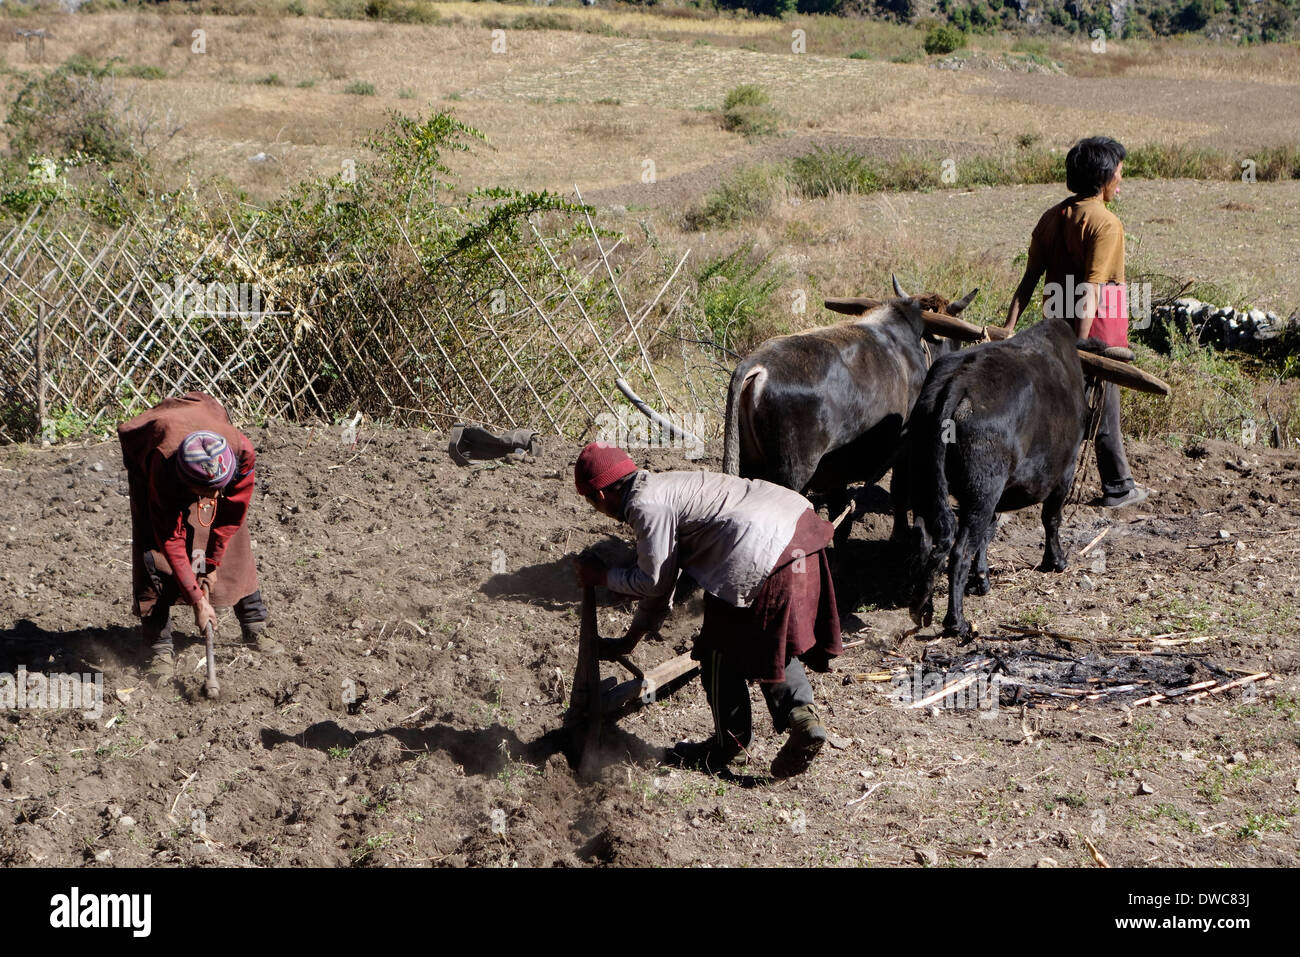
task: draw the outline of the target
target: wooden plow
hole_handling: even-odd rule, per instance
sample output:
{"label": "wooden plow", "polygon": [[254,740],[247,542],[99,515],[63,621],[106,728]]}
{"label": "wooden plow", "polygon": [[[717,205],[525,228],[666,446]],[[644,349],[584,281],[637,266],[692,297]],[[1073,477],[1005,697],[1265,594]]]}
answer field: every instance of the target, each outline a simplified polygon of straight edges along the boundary
{"label": "wooden plow", "polygon": [[613,723],[645,706],[672,694],[690,681],[699,672],[699,664],[687,654],[682,654],[644,672],[624,656],[617,662],[630,672],[632,678],[620,682],[612,675],[602,679],[597,654],[597,608],[594,587],[584,587],[577,663],[566,724],[573,732],[579,756],[579,776],[590,781],[600,769],[598,759],[602,732],[606,723]]}
{"label": "wooden plow", "polygon": [[[1156,395],[1167,396],[1171,393],[1169,385],[1159,378],[1133,366],[1126,361],[1080,350],[1079,357],[1086,374],[1121,386]],[[999,326],[979,326],[957,318],[922,309],[922,316],[930,333],[947,338],[965,342],[995,341],[1010,338],[1014,333]],[[882,300],[853,297],[825,299],[824,304],[830,310],[852,316],[862,316],[886,303]]]}

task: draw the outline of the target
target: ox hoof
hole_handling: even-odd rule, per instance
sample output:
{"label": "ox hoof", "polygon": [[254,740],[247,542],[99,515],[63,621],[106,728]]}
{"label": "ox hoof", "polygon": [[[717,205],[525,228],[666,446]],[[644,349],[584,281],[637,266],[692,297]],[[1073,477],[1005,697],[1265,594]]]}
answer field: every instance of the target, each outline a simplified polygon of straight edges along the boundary
{"label": "ox hoof", "polygon": [[1047,572],[1054,572],[1058,573],[1066,570],[1068,563],[1065,558],[1053,559],[1045,557],[1036,570]]}
{"label": "ox hoof", "polygon": [[981,596],[987,595],[991,589],[991,583],[987,576],[971,579],[966,586],[965,591],[966,595]]}
{"label": "ox hoof", "polygon": [[931,623],[933,619],[933,607],[931,602],[925,605],[911,608],[910,613],[913,623],[918,627],[928,627]]}
{"label": "ox hoof", "polygon": [[959,645],[964,645],[970,642],[974,637],[974,631],[968,622],[964,621],[953,625],[945,625],[943,632],[943,637],[957,639]]}

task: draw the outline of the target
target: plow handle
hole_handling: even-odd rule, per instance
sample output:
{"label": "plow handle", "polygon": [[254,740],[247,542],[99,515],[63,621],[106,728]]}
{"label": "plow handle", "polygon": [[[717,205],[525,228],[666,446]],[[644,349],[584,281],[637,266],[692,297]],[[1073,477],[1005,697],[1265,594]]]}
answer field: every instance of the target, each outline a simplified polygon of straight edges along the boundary
{"label": "plow handle", "polygon": [[[209,624],[204,627],[206,650],[206,669],[205,692],[209,698],[215,699],[219,697],[220,687],[216,673],[214,647],[215,638],[213,625]],[[209,595],[209,587],[206,581],[201,586],[206,599]]]}

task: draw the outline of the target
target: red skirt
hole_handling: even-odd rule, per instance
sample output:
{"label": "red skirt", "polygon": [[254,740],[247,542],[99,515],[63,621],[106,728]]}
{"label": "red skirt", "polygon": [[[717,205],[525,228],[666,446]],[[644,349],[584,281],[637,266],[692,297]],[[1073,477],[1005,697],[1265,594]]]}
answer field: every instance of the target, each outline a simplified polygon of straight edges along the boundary
{"label": "red skirt", "polygon": [[768,682],[783,681],[788,661],[809,655],[808,664],[816,670],[826,670],[826,661],[843,652],[836,600],[826,550],[833,535],[834,527],[810,510],[800,518],[793,537],[748,608],[738,608],[710,594],[705,597],[703,628],[696,644],[695,657],[700,657],[705,650],[717,650],[735,664],[746,679]]}

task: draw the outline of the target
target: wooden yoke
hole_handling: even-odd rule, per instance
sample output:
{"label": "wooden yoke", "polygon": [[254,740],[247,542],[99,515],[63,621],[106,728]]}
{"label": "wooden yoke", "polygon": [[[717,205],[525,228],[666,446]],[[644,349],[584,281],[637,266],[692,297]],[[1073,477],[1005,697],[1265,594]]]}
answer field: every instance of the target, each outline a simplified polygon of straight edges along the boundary
{"label": "wooden yoke", "polygon": [[[1167,396],[1171,393],[1169,385],[1157,377],[1124,362],[1080,350],[1079,355],[1085,374],[1125,387],[1155,395]],[[1000,326],[978,326],[957,318],[922,309],[921,313],[928,332],[935,335],[966,342],[996,341],[1010,338],[1014,333]],[[852,297],[827,299],[823,302],[827,308],[846,315],[861,316],[886,303],[876,299]]]}

